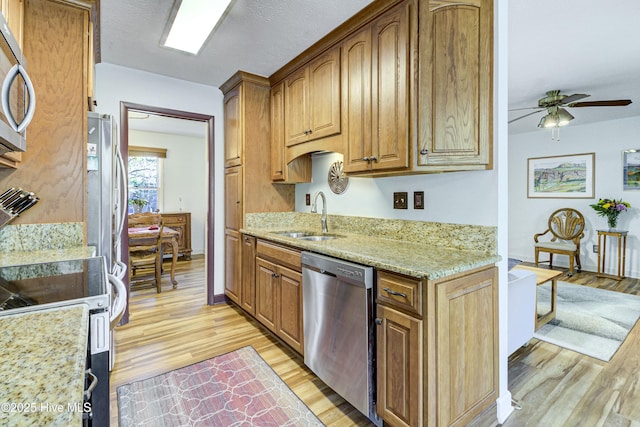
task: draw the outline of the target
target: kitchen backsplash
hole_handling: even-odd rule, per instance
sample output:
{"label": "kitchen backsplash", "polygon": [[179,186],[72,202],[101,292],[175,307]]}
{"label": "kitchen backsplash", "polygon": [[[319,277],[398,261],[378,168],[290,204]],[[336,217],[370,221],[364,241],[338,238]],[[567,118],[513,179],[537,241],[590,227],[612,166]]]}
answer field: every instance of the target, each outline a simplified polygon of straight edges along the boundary
{"label": "kitchen backsplash", "polygon": [[83,223],[70,222],[70,223],[25,224],[15,225],[8,225],[0,229],[0,253],[13,252],[23,252],[53,249],[63,249],[75,247],[79,247],[83,245]]}
{"label": "kitchen backsplash", "polygon": [[[335,215],[328,215],[327,219],[329,232],[362,234],[385,238],[453,249],[477,251],[493,254],[497,253],[497,228],[488,226],[466,225],[447,223],[376,218]],[[277,213],[250,213],[245,215],[245,223],[247,227],[300,230],[320,230],[320,214],[316,214],[296,212],[281,212]]]}

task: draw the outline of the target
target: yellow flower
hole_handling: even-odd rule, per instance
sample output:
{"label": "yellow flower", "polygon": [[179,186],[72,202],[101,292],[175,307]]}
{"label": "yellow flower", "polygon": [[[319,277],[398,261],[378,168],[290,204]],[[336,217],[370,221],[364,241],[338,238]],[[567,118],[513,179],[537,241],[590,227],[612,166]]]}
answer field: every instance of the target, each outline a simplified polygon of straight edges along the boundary
{"label": "yellow flower", "polygon": [[608,208],[612,205],[609,203],[605,203],[602,207],[605,209],[610,209]]}

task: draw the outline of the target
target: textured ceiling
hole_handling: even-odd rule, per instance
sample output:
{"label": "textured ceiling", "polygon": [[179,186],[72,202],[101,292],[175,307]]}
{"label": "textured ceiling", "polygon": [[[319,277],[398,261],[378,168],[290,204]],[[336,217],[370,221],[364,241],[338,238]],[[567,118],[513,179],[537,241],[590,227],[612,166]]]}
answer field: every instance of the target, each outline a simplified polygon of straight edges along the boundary
{"label": "textured ceiling", "polygon": [[[634,102],[626,107],[592,107],[570,109],[575,118],[566,129],[576,125],[640,115],[640,0],[618,0],[606,5],[600,0],[508,0],[509,20],[509,108],[534,107],[547,90],[558,89],[567,94],[586,93],[592,95],[584,100],[630,99]],[[334,28],[368,4],[371,0],[235,0],[224,18],[198,57],[160,47],[159,42],[165,28],[174,0],[102,0],[101,5],[101,37],[102,61],[217,87],[239,69],[267,76],[281,67]],[[542,131],[536,127],[543,113],[538,113],[509,125],[509,133]],[[510,112],[509,119],[517,117],[525,112]]]}
{"label": "textured ceiling", "polygon": [[101,61],[218,87],[239,69],[266,76],[270,75],[372,1],[365,0],[234,0],[227,13],[197,56],[162,47],[160,43],[174,0],[101,0]]}

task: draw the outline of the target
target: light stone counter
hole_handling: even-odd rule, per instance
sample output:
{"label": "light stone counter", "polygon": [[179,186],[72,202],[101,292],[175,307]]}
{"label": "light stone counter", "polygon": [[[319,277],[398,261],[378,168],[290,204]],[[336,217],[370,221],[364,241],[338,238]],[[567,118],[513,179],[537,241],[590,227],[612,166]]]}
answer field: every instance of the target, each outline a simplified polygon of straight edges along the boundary
{"label": "light stone counter", "polygon": [[246,227],[240,231],[247,234],[296,247],[302,249],[418,278],[436,279],[497,263],[500,259],[496,252],[497,231],[495,227],[463,225],[416,221],[394,220],[330,215],[328,221],[330,234],[339,234],[339,238],[322,241],[308,241],[277,235],[276,231],[312,231],[320,234],[320,215],[291,212],[285,213],[273,213],[247,214],[245,218]]}
{"label": "light stone counter", "polygon": [[0,252],[0,267],[22,265],[40,263],[46,262],[63,261],[88,258],[95,256],[96,252],[95,247],[85,246],[79,246],[70,248],[56,249],[49,249],[33,251]]}
{"label": "light stone counter", "polygon": [[77,304],[58,308],[39,310],[18,314],[0,315],[0,408],[0,426],[81,426],[89,314],[88,306],[84,304]]}

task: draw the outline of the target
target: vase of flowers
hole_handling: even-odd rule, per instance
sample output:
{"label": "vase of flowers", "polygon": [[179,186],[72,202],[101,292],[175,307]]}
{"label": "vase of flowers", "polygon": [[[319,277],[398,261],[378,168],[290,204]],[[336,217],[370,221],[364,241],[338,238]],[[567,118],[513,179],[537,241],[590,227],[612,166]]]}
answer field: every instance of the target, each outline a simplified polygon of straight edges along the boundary
{"label": "vase of flowers", "polygon": [[623,212],[631,208],[631,205],[627,202],[622,201],[621,199],[617,200],[613,199],[599,199],[598,203],[590,205],[596,212],[599,216],[607,217],[608,225],[610,229],[615,229],[618,221],[618,216]]}
{"label": "vase of flowers", "polygon": [[133,208],[134,213],[138,213],[142,212],[142,209],[149,203],[146,199],[138,198],[131,198],[130,200],[129,198],[129,203]]}

